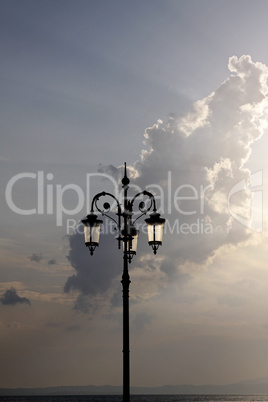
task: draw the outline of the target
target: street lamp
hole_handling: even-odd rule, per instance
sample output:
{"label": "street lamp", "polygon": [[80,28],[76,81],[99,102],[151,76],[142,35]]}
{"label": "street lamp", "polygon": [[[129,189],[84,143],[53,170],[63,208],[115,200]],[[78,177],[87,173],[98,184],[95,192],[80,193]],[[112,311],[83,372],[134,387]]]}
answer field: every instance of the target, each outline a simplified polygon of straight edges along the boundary
{"label": "street lamp", "polygon": [[[121,241],[123,244],[123,273],[121,282],[123,291],[123,402],[129,402],[130,398],[130,388],[129,337],[129,291],[130,279],[128,271],[128,266],[136,252],[139,232],[134,225],[137,220],[151,210],[153,211],[145,221],[147,225],[148,238],[148,242],[152,247],[154,254],[156,254],[159,247],[162,243],[165,219],[161,218],[159,213],[157,213],[155,198],[153,194],[145,190],[137,194],[129,201],[128,196],[129,180],[127,176],[126,162],[122,181],[122,185],[124,192],[123,209],[118,199],[113,194],[105,192],[98,193],[92,200],[90,214],[85,218],[81,220],[84,225],[85,244],[89,249],[91,256],[99,243],[100,231],[103,221],[94,213],[94,209],[114,222],[118,231],[118,248],[121,249]],[[111,208],[109,203],[105,202],[101,209],[98,203],[99,199],[106,196],[110,196],[116,202],[117,210],[115,214],[117,215],[117,220],[112,217],[108,214]],[[140,214],[132,223],[133,211],[133,206],[136,199],[142,195],[149,198],[149,206],[146,207],[145,202],[140,202],[139,207]]]}

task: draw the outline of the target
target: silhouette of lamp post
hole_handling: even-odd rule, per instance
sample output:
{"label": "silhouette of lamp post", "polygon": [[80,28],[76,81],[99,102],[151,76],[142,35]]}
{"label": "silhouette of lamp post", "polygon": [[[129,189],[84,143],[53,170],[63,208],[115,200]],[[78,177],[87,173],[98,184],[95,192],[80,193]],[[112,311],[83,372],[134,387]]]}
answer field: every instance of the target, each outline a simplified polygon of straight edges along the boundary
{"label": "silhouette of lamp post", "polygon": [[[128,196],[129,180],[127,176],[126,162],[122,182],[122,186],[124,191],[123,202],[123,208],[116,197],[112,193],[103,192],[96,194],[92,200],[90,214],[85,218],[81,220],[84,225],[85,244],[88,248],[92,256],[95,248],[99,246],[99,239],[102,222],[94,212],[94,209],[104,216],[112,220],[118,231],[118,248],[121,249],[121,242],[123,245],[123,273],[121,282],[123,294],[123,402],[129,402],[130,398],[130,367],[129,356],[130,352],[129,343],[129,292],[130,278],[128,270],[128,265],[136,253],[138,237],[139,232],[134,225],[137,220],[151,210],[153,211],[145,221],[147,225],[148,238],[148,242],[152,247],[154,254],[156,254],[159,247],[162,243],[165,219],[161,218],[159,213],[157,213],[155,198],[153,194],[145,190],[137,194],[129,201]],[[112,217],[108,214],[111,208],[109,203],[105,202],[101,208],[98,203],[100,198],[107,196],[112,197],[116,203],[117,209],[115,213],[117,220]],[[148,197],[149,203],[147,207],[143,201],[139,203],[139,215],[132,223],[133,211],[133,205],[136,199],[142,195]]]}

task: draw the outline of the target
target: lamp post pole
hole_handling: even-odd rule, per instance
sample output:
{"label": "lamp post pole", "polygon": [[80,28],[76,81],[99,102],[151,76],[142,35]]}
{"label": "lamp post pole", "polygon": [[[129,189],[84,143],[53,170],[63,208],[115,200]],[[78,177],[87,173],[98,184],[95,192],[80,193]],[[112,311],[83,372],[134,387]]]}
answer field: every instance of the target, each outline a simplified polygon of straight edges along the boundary
{"label": "lamp post pole", "polygon": [[128,258],[125,251],[124,254],[124,268],[122,278],[123,300],[123,402],[129,402],[130,398],[130,358],[129,335],[129,291],[130,279],[128,271]]}
{"label": "lamp post pole", "polygon": [[[124,242],[123,265],[123,271],[121,283],[122,283],[123,301],[123,402],[130,402],[130,357],[129,334],[129,292],[130,278],[128,270],[128,266],[127,243],[128,239],[127,236],[124,236]],[[126,166],[125,169],[125,174],[122,180],[122,183],[124,191],[124,229],[125,227],[128,234],[129,232],[129,214],[132,211],[128,211],[130,204],[127,196],[129,180],[126,174]]]}
{"label": "lamp post pole", "polygon": [[[165,220],[156,212],[156,204],[154,195],[148,191],[144,191],[137,194],[129,201],[128,196],[129,181],[127,174],[126,164],[125,162],[124,176],[122,180],[122,184],[124,192],[123,211],[119,201],[113,194],[102,192],[95,195],[92,201],[90,214],[81,220],[84,225],[85,244],[89,249],[91,256],[99,243],[100,227],[103,222],[94,213],[94,208],[100,213],[113,221],[119,233],[118,239],[118,248],[121,248],[121,241],[123,244],[123,271],[121,283],[122,283],[123,311],[123,402],[130,402],[130,358],[129,335],[129,292],[130,278],[128,270],[128,264],[136,253],[138,232],[134,225],[138,219],[152,209],[153,211],[145,221],[147,223],[148,235],[148,242],[152,247],[155,255],[162,242],[163,232]],[[113,198],[117,205],[117,221],[107,213],[110,211],[110,204],[106,201],[101,209],[98,204],[99,199],[104,196],[108,196]],[[134,201],[140,196],[146,196],[150,199],[149,207],[146,207],[144,202],[140,202],[139,207],[140,214],[132,223],[133,209]],[[121,221],[123,219],[123,228]]]}

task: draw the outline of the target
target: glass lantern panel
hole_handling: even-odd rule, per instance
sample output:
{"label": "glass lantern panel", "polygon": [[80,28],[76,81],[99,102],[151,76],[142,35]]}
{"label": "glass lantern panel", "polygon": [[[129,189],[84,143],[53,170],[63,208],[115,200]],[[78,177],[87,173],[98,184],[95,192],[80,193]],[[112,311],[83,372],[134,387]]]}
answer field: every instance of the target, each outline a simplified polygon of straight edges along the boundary
{"label": "glass lantern panel", "polygon": [[84,229],[85,243],[97,244],[99,243],[100,231],[100,225],[95,225],[97,226],[85,226]]}
{"label": "glass lantern panel", "polygon": [[136,253],[137,249],[138,238],[138,234],[137,233],[134,237],[133,235],[132,242],[132,246],[131,250]]}
{"label": "glass lantern panel", "polygon": [[154,225],[148,224],[147,226],[148,238],[148,242],[150,243],[154,241]]}
{"label": "glass lantern panel", "polygon": [[[138,232],[136,235],[132,236],[131,248],[130,250],[129,242],[128,240],[127,247],[127,252],[134,254],[136,254],[137,249],[138,237]],[[123,240],[123,251],[125,251],[125,243]]]}
{"label": "glass lantern panel", "polygon": [[148,242],[151,243],[157,242],[158,243],[162,243],[163,236],[163,232],[164,224],[160,223],[161,224],[152,224],[154,225],[149,224],[147,225],[148,237]]}
{"label": "glass lantern panel", "polygon": [[162,244],[163,234],[164,224],[159,224],[155,225],[155,241],[157,242],[161,242]]}

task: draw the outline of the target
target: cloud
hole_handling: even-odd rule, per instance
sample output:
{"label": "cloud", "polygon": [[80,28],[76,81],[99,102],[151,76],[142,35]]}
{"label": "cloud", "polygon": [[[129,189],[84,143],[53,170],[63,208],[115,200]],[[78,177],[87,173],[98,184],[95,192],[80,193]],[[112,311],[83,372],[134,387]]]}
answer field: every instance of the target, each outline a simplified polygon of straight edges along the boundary
{"label": "cloud", "polygon": [[[252,194],[249,186],[229,196],[231,190],[240,182],[249,184],[252,172],[244,166],[252,153],[252,144],[264,134],[267,127],[268,115],[267,85],[268,69],[263,63],[254,63],[249,55],[238,58],[234,56],[229,59],[230,75],[214,92],[194,103],[191,111],[178,119],[174,115],[165,122],[159,120],[144,131],[145,145],[137,162],[129,168],[133,193],[145,189],[154,193],[160,211],[166,219],[164,242],[156,258],[143,258],[149,254],[147,242],[140,240],[138,245],[139,253],[132,263],[132,275],[142,267],[147,272],[154,269],[158,278],[151,294],[155,295],[166,284],[171,281],[183,284],[190,280],[192,276],[186,271],[190,266],[208,264],[216,254],[230,246],[236,247],[250,241],[253,234],[250,221]],[[93,260],[86,252],[82,237],[76,234],[70,237],[70,251],[68,259],[77,272],[67,280],[65,291],[75,290],[81,293],[76,305],[77,309],[92,309],[92,300],[87,297],[103,294],[114,286],[114,279],[118,279],[122,262],[114,250],[116,246],[110,236],[102,236],[103,244],[95,252]],[[122,167],[101,166],[101,171],[112,175],[117,179],[122,177]],[[114,296],[111,299],[113,305],[117,304],[118,297]],[[242,220],[238,221],[235,216],[241,216],[247,224],[241,224]],[[140,274],[141,288],[143,283]]]}
{"label": "cloud", "polygon": [[[76,270],[78,274],[69,277],[65,285],[65,291],[78,290],[85,294],[90,294],[95,295],[99,292],[106,291],[109,287],[114,278],[120,274],[122,264],[118,255],[113,251],[116,251],[116,244],[115,247],[110,246],[111,242],[109,236],[102,236],[100,247],[95,250],[94,256],[97,256],[97,260],[89,254],[88,248],[85,247],[84,238],[81,234],[77,233],[69,237],[70,247],[68,258],[71,264]],[[109,248],[114,252],[109,255]],[[110,258],[112,254],[114,258]]]}
{"label": "cloud", "polygon": [[217,299],[218,303],[221,304],[225,304],[232,307],[238,307],[247,303],[247,299],[244,297],[231,294],[225,294]]}
{"label": "cloud", "polygon": [[108,165],[104,166],[101,164],[99,164],[98,168],[98,172],[103,173],[110,175],[116,179],[117,180],[121,179],[120,178],[120,173],[119,169],[115,167],[112,165]]}
{"label": "cloud", "polygon": [[79,325],[73,325],[65,327],[65,331],[70,332],[74,332],[79,331],[81,330],[81,326]]}
{"label": "cloud", "polygon": [[43,258],[40,252],[39,254],[34,253],[28,258],[32,261],[34,261],[39,263]]}
{"label": "cloud", "polygon": [[54,258],[48,261],[48,265],[55,265],[56,264],[56,260]]}
{"label": "cloud", "polygon": [[80,234],[81,230],[80,229],[74,234],[69,237],[69,241],[70,249],[67,258],[76,272],[76,273],[68,278],[65,284],[64,289],[65,292],[79,292],[80,294],[77,299],[74,308],[82,311],[86,313],[95,309],[93,299],[97,296],[106,292],[113,287],[114,281],[116,278],[119,282],[122,271],[122,259],[121,253],[117,252],[116,245],[113,236],[103,235],[100,240],[100,247],[95,249],[94,256],[90,256],[90,254],[84,243],[84,236]]}
{"label": "cloud", "polygon": [[[169,231],[163,241],[178,267],[187,261],[202,264],[215,254],[222,247],[229,244],[236,245],[242,243],[251,236],[249,220],[248,227],[239,224],[230,213],[230,207],[234,210],[239,208],[239,213],[246,218],[251,214],[251,194],[250,190],[241,191],[228,200],[229,191],[242,179],[249,183],[251,172],[244,166],[252,151],[251,145],[263,135],[268,115],[267,88],[266,82],[268,75],[268,68],[260,63],[253,63],[249,56],[243,56],[239,59],[234,56],[229,59],[232,74],[210,95],[194,104],[193,111],[179,119],[172,117],[165,123],[159,121],[145,130],[146,149],[141,153],[141,159],[134,165],[140,174],[136,182],[141,188],[151,183],[157,183],[161,185],[164,201],[155,185],[150,186],[160,200],[162,210],[166,215]],[[176,229],[176,222],[178,231],[171,233],[171,228]]]}
{"label": "cloud", "polygon": [[140,331],[144,330],[145,326],[151,323],[152,319],[152,316],[145,312],[140,312],[136,314],[132,322],[135,328],[139,331]]}
{"label": "cloud", "polygon": [[21,297],[19,296],[14,288],[10,288],[12,289],[8,289],[0,299],[1,303],[4,305],[15,306],[13,305],[20,304],[26,304],[31,305],[31,303],[29,299],[25,297]]}

